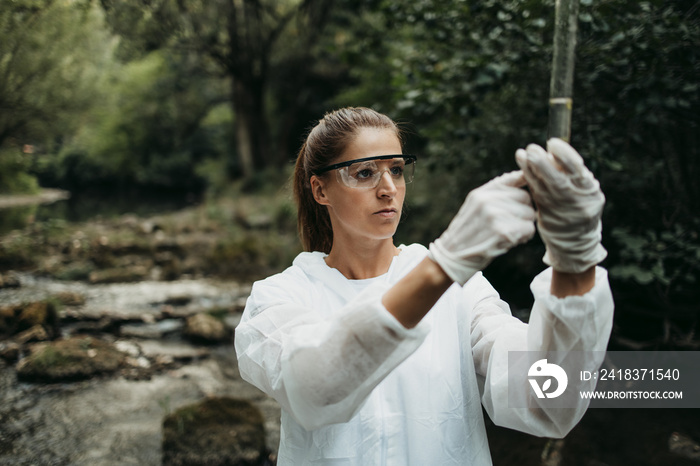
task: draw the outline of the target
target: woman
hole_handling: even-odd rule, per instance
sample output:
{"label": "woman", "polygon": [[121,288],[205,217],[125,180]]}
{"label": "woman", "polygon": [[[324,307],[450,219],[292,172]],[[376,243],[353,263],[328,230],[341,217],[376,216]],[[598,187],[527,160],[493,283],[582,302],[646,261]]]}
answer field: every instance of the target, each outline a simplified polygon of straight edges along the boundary
{"label": "woman", "polygon": [[[294,184],[300,234],[305,250],[286,271],[255,283],[235,337],[241,376],[277,400],[282,407],[281,438],[278,459],[280,465],[331,464],[358,465],[491,465],[481,404],[495,423],[541,436],[562,437],[579,421],[587,406],[583,401],[576,409],[508,408],[507,351],[555,351],[605,350],[611,327],[613,305],[605,271],[595,267],[607,254],[600,244],[600,217],[604,201],[597,182],[583,164],[579,155],[564,141],[550,140],[550,154],[534,144],[515,154],[521,170],[502,175],[471,192],[445,232],[427,248],[417,244],[395,247],[393,240],[416,157],[402,154],[400,133],[394,121],[367,108],[346,108],[328,114],[311,130],[297,158]],[[536,299],[528,325],[512,317],[508,307],[480,272],[492,259],[535,235],[535,218],[547,249],[544,262],[552,266],[536,277],[531,286]],[[539,209],[534,211],[526,183]]]}

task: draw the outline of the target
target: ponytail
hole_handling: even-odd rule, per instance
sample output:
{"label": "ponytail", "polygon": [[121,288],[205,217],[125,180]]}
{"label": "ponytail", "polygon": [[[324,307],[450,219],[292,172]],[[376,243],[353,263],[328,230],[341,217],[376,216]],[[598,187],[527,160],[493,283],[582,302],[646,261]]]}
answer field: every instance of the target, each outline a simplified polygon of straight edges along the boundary
{"label": "ponytail", "polygon": [[295,167],[293,184],[295,201],[297,205],[297,226],[299,236],[305,251],[319,251],[329,254],[332,244],[333,233],[327,208],[316,202],[311,189],[310,176],[305,168],[306,152],[307,145],[305,141],[300,150]]}

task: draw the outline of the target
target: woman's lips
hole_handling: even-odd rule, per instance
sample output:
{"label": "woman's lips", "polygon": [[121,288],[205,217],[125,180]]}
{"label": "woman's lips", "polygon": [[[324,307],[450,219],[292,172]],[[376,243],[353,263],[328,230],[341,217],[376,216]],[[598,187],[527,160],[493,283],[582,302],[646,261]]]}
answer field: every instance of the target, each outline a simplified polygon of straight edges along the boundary
{"label": "woman's lips", "polygon": [[392,208],[387,208],[389,209],[383,209],[374,213],[377,215],[384,218],[389,218],[393,217],[397,214],[397,210]]}

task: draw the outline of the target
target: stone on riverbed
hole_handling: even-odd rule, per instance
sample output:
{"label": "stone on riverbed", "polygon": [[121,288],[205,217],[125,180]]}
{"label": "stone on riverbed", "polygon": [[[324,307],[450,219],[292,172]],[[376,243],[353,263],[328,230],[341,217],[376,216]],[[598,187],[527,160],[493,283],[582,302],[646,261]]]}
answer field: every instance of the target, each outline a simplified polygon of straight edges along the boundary
{"label": "stone on riverbed", "polygon": [[56,293],[51,297],[65,306],[80,306],[85,304],[86,300],[85,296],[80,293],[66,290]]}
{"label": "stone on riverbed", "polygon": [[49,335],[53,335],[58,330],[58,312],[56,307],[52,301],[37,301],[28,303],[5,306],[0,306],[0,335],[10,336],[38,326],[42,326]]}
{"label": "stone on riverbed", "polygon": [[149,339],[159,339],[167,334],[172,333],[181,329],[183,325],[181,321],[177,319],[166,319],[155,323],[131,324],[126,324],[121,326],[120,331],[121,336],[142,338]]}
{"label": "stone on riverbed", "polygon": [[147,278],[148,270],[145,266],[139,265],[135,265],[131,266],[121,267],[94,271],[90,273],[89,278],[90,283],[95,284],[117,283],[130,282],[139,282]]}
{"label": "stone on riverbed", "polygon": [[46,341],[50,339],[49,335],[44,328],[40,325],[36,325],[31,328],[17,334],[13,337],[13,341],[19,344],[24,344],[30,342]]}
{"label": "stone on riverbed", "polygon": [[15,342],[10,341],[8,342],[0,342],[0,359],[1,359],[10,364],[15,362],[19,358],[20,352],[20,345]]}
{"label": "stone on riverbed", "polygon": [[224,342],[230,339],[231,334],[231,330],[226,326],[224,322],[209,314],[205,313],[199,313],[187,318],[185,325],[184,334],[194,341],[202,343],[211,343],[211,344]]}
{"label": "stone on riverbed", "polygon": [[80,380],[89,378],[95,375],[114,372],[121,367],[124,362],[126,355],[117,349],[111,344],[89,336],[76,336],[71,338],[48,343],[40,343],[32,346],[30,355],[20,361],[17,365],[18,376],[21,380],[51,382]]}
{"label": "stone on riverbed", "polygon": [[3,274],[0,273],[0,289],[5,288],[18,288],[22,285],[17,275],[12,272],[7,273]]}
{"label": "stone on riverbed", "polygon": [[221,465],[232,465],[249,466],[266,464],[266,454],[264,420],[260,411],[247,400],[224,397],[217,398],[212,397],[195,404],[186,406],[165,417],[163,424],[163,451],[162,464],[170,466],[189,465],[193,466],[202,465],[214,466]]}

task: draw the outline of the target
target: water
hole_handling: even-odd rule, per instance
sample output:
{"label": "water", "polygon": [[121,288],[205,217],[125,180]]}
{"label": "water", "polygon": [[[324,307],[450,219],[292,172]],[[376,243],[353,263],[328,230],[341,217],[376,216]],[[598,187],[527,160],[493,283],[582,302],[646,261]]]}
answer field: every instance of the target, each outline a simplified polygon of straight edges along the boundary
{"label": "water", "polygon": [[[275,453],[279,442],[279,407],[276,402],[241,379],[232,343],[205,347],[194,345],[172,333],[175,329],[168,321],[162,338],[138,338],[117,334],[101,334],[101,338],[117,342],[121,348],[133,348],[139,354],[134,358],[155,366],[157,360],[176,361],[146,377],[134,381],[120,373],[79,382],[46,384],[18,382],[14,367],[0,363],[0,465],[152,465],[161,463],[162,420],[166,414],[184,405],[197,402],[208,396],[230,396],[249,400],[261,409],[266,420],[268,449]],[[0,290],[0,304],[23,302],[28,298],[41,299],[61,291],[71,291],[83,294],[87,300],[84,305],[63,309],[64,318],[69,315],[71,323],[106,317],[134,324],[140,320],[145,325],[156,325],[168,320],[161,320],[166,305],[172,313],[183,316],[208,309],[225,307],[233,310],[227,319],[234,326],[241,306],[251,286],[234,282],[206,280],[183,280],[171,282],[144,282],[132,284],[92,285],[76,282],[62,282],[21,274],[21,288]]]}

